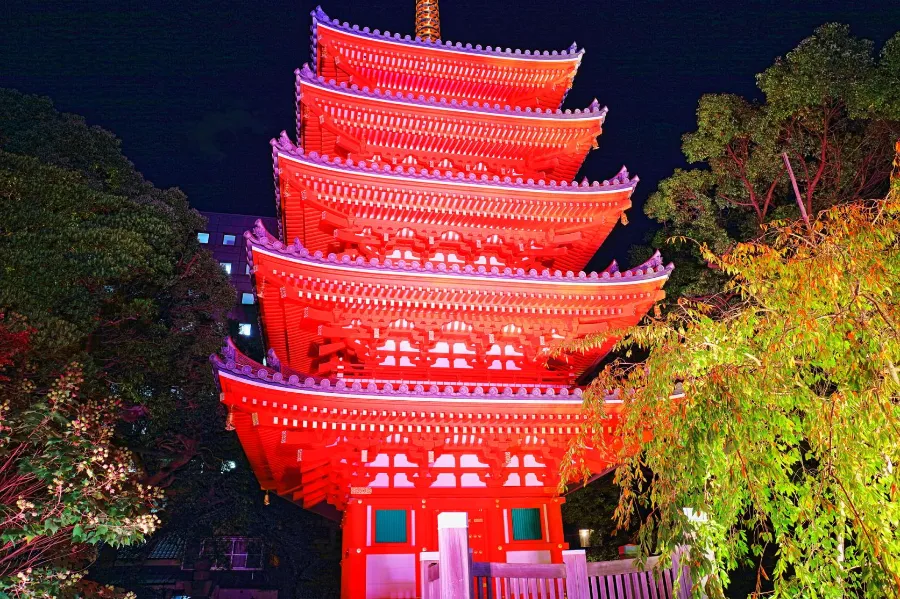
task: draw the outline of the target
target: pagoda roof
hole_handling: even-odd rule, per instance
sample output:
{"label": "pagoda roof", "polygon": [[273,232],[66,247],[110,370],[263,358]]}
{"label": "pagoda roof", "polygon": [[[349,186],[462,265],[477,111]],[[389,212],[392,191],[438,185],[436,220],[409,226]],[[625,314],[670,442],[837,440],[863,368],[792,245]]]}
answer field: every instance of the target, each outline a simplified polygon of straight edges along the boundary
{"label": "pagoda roof", "polygon": [[[521,483],[507,486],[507,454],[537,453],[551,475],[558,476],[558,464],[587,419],[579,389],[568,395],[551,389],[515,393],[496,387],[464,387],[453,390],[430,387],[321,380],[284,375],[279,371],[227,354],[223,357],[211,356],[221,398],[261,487],[311,507],[325,500],[342,509],[355,490],[372,486],[376,465],[373,461],[378,454],[398,452],[408,456],[414,469],[409,475],[424,474],[439,467],[428,458],[429,452],[475,454],[486,465],[494,495],[519,495]],[[616,395],[608,395],[604,402],[609,420],[600,432],[611,449],[587,448],[584,458],[588,466],[598,472],[608,469],[620,446],[613,433],[623,403]],[[421,475],[407,492],[414,495],[433,486],[433,478]],[[541,487],[544,493],[555,493],[557,479]],[[456,487],[449,491],[457,495],[467,491]]]}
{"label": "pagoda roof", "polygon": [[346,255],[340,259],[334,254],[324,255],[322,251],[311,252],[297,240],[287,246],[267,231],[260,220],[252,232],[245,232],[249,257],[252,261],[254,252],[261,252],[290,262],[308,264],[338,270],[377,274],[386,273],[398,277],[435,277],[463,283],[468,280],[483,280],[492,285],[508,283],[543,286],[549,286],[551,292],[555,286],[586,285],[608,286],[614,288],[650,282],[664,282],[674,268],[673,264],[664,265],[659,252],[639,266],[622,271],[616,267],[599,272],[556,271],[505,267],[501,272],[500,267],[446,265],[427,262],[423,265],[416,261],[397,260],[372,258],[368,261],[360,257],[354,260]]}
{"label": "pagoda roof", "polygon": [[482,103],[431,96],[422,94],[395,92],[340,82],[316,74],[307,63],[295,71],[298,86],[304,83],[335,93],[387,103],[397,104],[407,109],[418,106],[450,112],[458,112],[477,116],[494,115],[509,118],[536,120],[582,120],[597,121],[601,126],[609,110],[606,106],[601,107],[596,98],[586,109],[548,109],[502,105],[495,103]]}
{"label": "pagoda roof", "polygon": [[[246,236],[267,342],[295,368],[324,375],[342,369],[355,376],[372,377],[383,351],[372,353],[379,344],[379,329],[409,336],[420,345],[411,351],[426,359],[403,366],[398,364],[392,376],[413,379],[428,378],[424,374],[438,368],[432,376],[447,377],[447,371],[435,361],[437,349],[430,331],[442,336],[461,334],[486,352],[497,343],[493,337],[515,336],[522,365],[501,374],[503,379],[525,375],[542,379],[545,375],[555,382],[574,376],[604,356],[615,342],[621,329],[636,324],[652,304],[664,295],[661,289],[672,270],[657,255],[639,268],[622,271],[615,265],[601,273],[545,271],[479,266],[466,266],[372,259],[341,257],[310,251],[297,242],[289,246],[271,238],[261,225]],[[490,353],[480,353],[469,369],[452,373],[457,377],[483,379],[499,367]],[[588,351],[566,351],[564,343],[599,333],[606,339]],[[337,352],[350,352],[353,361],[335,360]],[[552,353],[554,346],[565,350],[560,357]],[[554,367],[548,372],[545,363]]]}
{"label": "pagoda roof", "polygon": [[319,165],[323,168],[335,169],[350,173],[363,173],[368,176],[394,181],[398,183],[426,181],[438,185],[469,189],[486,188],[493,189],[500,193],[513,193],[520,191],[530,194],[548,194],[569,198],[563,194],[617,195],[624,191],[631,193],[641,179],[637,176],[632,176],[624,166],[614,177],[601,181],[584,179],[580,182],[563,179],[502,176],[399,165],[393,165],[367,160],[344,159],[315,151],[307,151],[290,140],[286,132],[282,132],[280,138],[271,140],[276,162],[279,155],[296,161]]}
{"label": "pagoda roof", "polygon": [[377,242],[384,241],[383,234],[403,228],[414,230],[421,240],[448,230],[460,235],[460,239],[473,247],[493,235],[528,248],[554,248],[564,243],[568,249],[552,261],[554,266],[564,269],[583,267],[631,204],[630,198],[638,181],[623,168],[616,176],[601,183],[539,181],[470,175],[388,166],[365,161],[359,163],[303,151],[292,144],[284,132],[280,140],[272,142],[276,187],[276,199],[286,239],[300,238],[307,248],[326,250],[334,241],[333,229],[337,227],[370,227]]}
{"label": "pagoda roof", "polygon": [[607,111],[595,102],[585,110],[550,111],[480,105],[427,98],[413,98],[351,85],[320,81],[307,66],[297,73],[297,110],[298,136],[307,150],[333,154],[342,154],[355,159],[376,159],[384,162],[403,163],[410,160],[415,164],[446,164],[455,171],[482,170],[496,174],[521,173],[536,177],[544,173],[548,178],[567,179],[574,177],[588,152],[596,146]]}
{"label": "pagoda roof", "polygon": [[568,50],[549,52],[511,50],[442,41],[433,42],[375,31],[332,20],[318,7],[312,12],[311,41],[311,58],[317,74],[379,88],[422,92],[429,96],[497,102],[521,106],[558,108],[571,86],[584,53],[573,44]]}
{"label": "pagoda roof", "polygon": [[363,38],[448,53],[489,56],[495,58],[516,60],[555,61],[579,61],[585,52],[574,43],[567,49],[559,51],[555,50],[551,51],[525,50],[476,45],[446,40],[431,41],[387,31],[382,32],[377,29],[372,30],[368,27],[361,27],[330,18],[319,5],[318,6],[311,12],[312,20],[311,30],[313,41],[310,54],[315,57],[317,28],[322,25],[349,33]]}
{"label": "pagoda roof", "polygon": [[[532,407],[539,403],[583,405],[583,391],[581,387],[560,387],[556,385],[533,385],[529,387],[501,383],[463,384],[451,385],[394,383],[390,381],[376,380],[366,382],[310,376],[299,373],[286,373],[280,368],[274,368],[257,363],[243,354],[228,340],[220,355],[215,353],[210,357],[214,370],[219,374],[235,380],[243,380],[255,385],[281,389],[298,395],[334,397],[353,399],[372,400],[374,408],[378,400],[389,402],[415,402],[453,404],[505,404],[513,406]],[[608,395],[606,402],[615,404],[622,403],[618,395]]]}

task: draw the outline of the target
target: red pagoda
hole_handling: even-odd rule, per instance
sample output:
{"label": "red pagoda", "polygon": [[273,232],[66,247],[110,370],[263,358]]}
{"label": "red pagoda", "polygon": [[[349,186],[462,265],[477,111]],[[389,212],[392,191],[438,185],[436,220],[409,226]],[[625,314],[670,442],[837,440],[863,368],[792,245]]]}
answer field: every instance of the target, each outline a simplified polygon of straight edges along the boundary
{"label": "red pagoda", "polygon": [[[632,270],[619,270],[615,263],[599,274],[580,271],[627,209],[637,181],[625,169],[604,182],[571,182],[601,131],[606,113],[596,102],[582,110],[559,110],[582,58],[582,51],[524,52],[440,41],[435,1],[419,0],[416,38],[338,23],[318,8],[312,13],[312,64],[296,71],[297,145],[284,134],[272,144],[280,230],[276,235],[260,226],[245,234],[268,352],[265,365],[254,362],[229,345],[213,360],[225,405],[262,488],[316,510],[329,503],[343,513],[342,598],[416,597],[417,554],[437,548],[437,516],[443,511],[468,512],[470,540],[477,561],[559,563],[564,544],[558,489],[561,460],[584,423],[579,377],[660,298],[671,269],[657,256]],[[591,353],[565,350],[574,341],[599,334],[606,341]],[[592,472],[603,473],[613,465],[599,450],[585,453]],[[607,399],[609,447],[615,447],[618,402]]]}

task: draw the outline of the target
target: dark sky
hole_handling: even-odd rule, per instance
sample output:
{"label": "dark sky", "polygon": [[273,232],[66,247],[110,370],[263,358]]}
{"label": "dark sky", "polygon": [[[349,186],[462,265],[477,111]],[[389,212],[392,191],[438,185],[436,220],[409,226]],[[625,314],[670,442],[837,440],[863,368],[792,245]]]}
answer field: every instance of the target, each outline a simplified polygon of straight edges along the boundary
{"label": "dark sky", "polygon": [[[200,210],[273,215],[274,203],[269,139],[283,130],[294,131],[293,70],[308,60],[309,13],[315,2],[288,0],[149,1],[143,2],[96,0],[88,3],[17,0],[2,3],[0,15],[0,85],[52,97],[59,109],[84,115],[89,122],[111,130],[123,140],[125,154],[158,186],[180,186]],[[440,0],[444,39],[523,49],[564,49],[574,41],[587,50],[566,107],[586,107],[595,96],[610,109],[599,149],[591,154],[582,173],[597,180],[612,176],[623,163],[641,177],[628,227],[618,227],[604,248],[602,260],[613,253],[624,259],[627,246],[646,232],[648,224],[639,207],[661,178],[682,164],[679,136],[692,129],[698,96],[708,92],[757,93],[753,77],[827,20],[850,23],[853,33],[881,44],[900,28],[900,1],[788,1],[699,0],[610,2],[578,0]],[[331,17],[392,32],[413,33],[414,0],[321,0]]]}

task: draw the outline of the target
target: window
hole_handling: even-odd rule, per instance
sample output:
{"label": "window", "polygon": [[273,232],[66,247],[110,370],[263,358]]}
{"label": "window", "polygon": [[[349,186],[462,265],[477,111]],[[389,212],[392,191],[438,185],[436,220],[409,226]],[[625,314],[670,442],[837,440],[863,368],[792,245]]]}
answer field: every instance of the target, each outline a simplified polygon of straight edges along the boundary
{"label": "window", "polygon": [[222,244],[226,246],[234,246],[236,238],[235,235],[229,234],[224,234]]}
{"label": "window", "polygon": [[407,543],[406,513],[406,510],[375,510],[375,543]]}
{"label": "window", "polygon": [[246,264],[245,267],[245,275],[250,275],[251,273],[251,269],[250,264]]}
{"label": "window", "polygon": [[262,570],[262,545],[260,540],[238,537],[232,538],[220,538],[204,542],[201,551],[201,556],[209,558],[213,563],[213,569],[254,570]]}
{"label": "window", "polygon": [[220,264],[223,269],[226,273],[226,274],[231,275],[232,273],[232,264],[229,262],[220,262]]}
{"label": "window", "polygon": [[542,537],[540,508],[512,508],[511,513],[512,518],[513,540],[541,540]]}
{"label": "window", "polygon": [[238,329],[238,333],[243,336],[252,336],[252,325],[249,323],[240,323]]}
{"label": "window", "polygon": [[243,294],[242,292],[241,303],[244,305],[250,305],[254,304],[254,297],[252,293],[250,293],[244,292]]}
{"label": "window", "polygon": [[208,244],[209,242],[209,233],[205,232],[198,232],[197,235],[198,240],[200,244]]}

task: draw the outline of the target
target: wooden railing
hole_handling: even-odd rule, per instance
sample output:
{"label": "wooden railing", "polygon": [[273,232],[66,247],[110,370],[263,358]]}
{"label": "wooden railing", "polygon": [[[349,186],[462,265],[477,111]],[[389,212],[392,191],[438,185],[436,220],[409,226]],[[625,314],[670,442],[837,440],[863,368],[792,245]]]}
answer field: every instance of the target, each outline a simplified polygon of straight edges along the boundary
{"label": "wooden railing", "polygon": [[[651,557],[646,560],[643,568],[639,568],[635,560],[624,560],[604,562],[590,562],[586,565],[591,599],[617,599],[621,598],[650,599],[685,599],[691,596],[692,583],[689,568],[680,564],[682,552],[673,556],[671,568],[662,569],[658,567],[659,557]],[[682,573],[679,579],[679,569]]]}
{"label": "wooden railing", "polygon": [[563,599],[565,595],[567,575],[565,564],[521,564],[499,563],[476,563],[472,565],[473,588],[472,599],[497,599],[504,598],[529,599],[534,598]]}
{"label": "wooden railing", "polygon": [[687,599],[691,597],[692,584],[688,568],[680,563],[683,552],[676,553],[671,568],[662,569],[656,556],[649,558],[642,569],[634,559],[608,562],[587,562],[584,550],[563,551],[563,564],[526,564],[473,562],[471,552],[468,548],[466,517],[465,513],[445,513],[439,515],[439,552],[420,553],[420,599]]}

